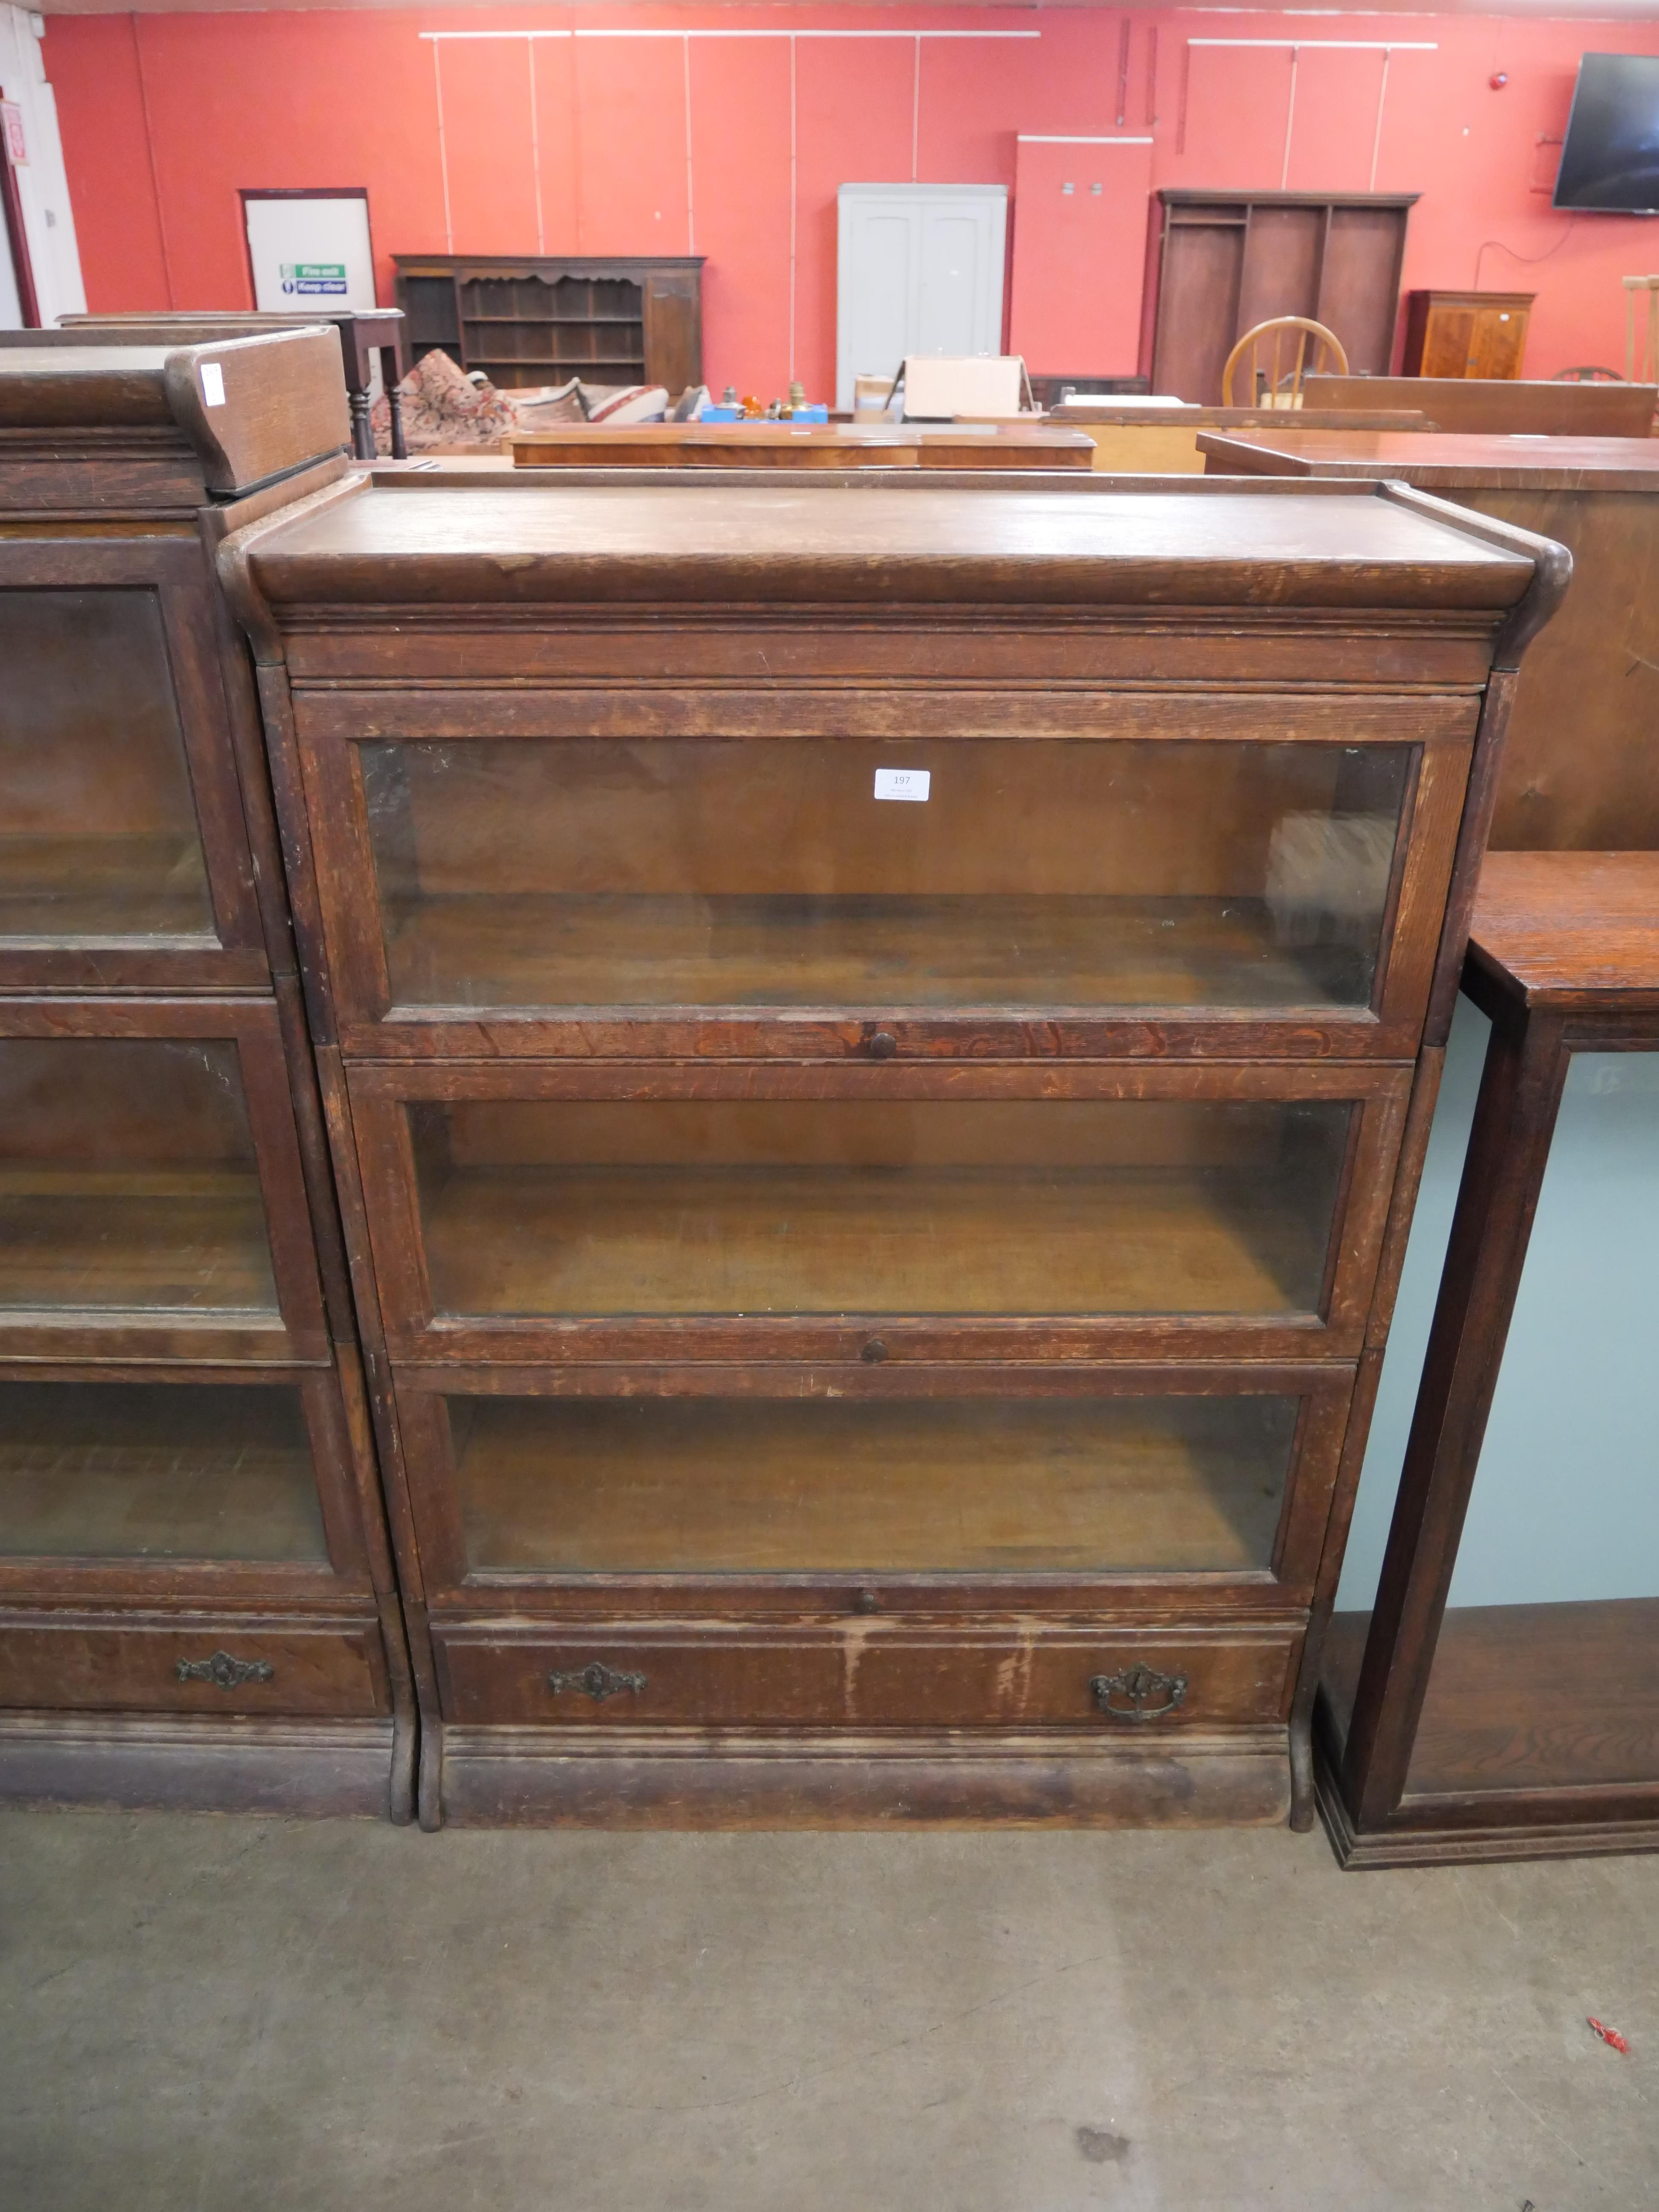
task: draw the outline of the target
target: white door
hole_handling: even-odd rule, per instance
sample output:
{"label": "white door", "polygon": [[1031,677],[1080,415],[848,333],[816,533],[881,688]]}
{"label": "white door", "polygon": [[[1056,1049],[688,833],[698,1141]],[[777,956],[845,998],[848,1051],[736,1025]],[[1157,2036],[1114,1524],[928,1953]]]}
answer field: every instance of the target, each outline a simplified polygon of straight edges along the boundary
{"label": "white door", "polygon": [[836,406],[851,409],[855,374],[893,376],[908,354],[969,356],[1000,354],[1007,197],[1005,186],[847,185],[839,192]]}

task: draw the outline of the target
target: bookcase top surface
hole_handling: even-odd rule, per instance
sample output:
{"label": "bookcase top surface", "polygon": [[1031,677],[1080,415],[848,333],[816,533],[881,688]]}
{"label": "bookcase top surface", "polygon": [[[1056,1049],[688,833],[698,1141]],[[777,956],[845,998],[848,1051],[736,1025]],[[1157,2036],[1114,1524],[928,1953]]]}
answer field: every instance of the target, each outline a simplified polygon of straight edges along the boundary
{"label": "bookcase top surface", "polygon": [[237,494],[345,447],[350,433],[339,335],[332,325],[301,324],[252,335],[167,343],[70,341],[62,343],[0,343],[0,447],[12,456],[94,465],[154,456],[163,448],[193,457],[207,489],[218,495]]}
{"label": "bookcase top surface", "polygon": [[1492,528],[1422,498],[1365,485],[1289,484],[1198,485],[1190,477],[1128,490],[1097,479],[1042,486],[731,485],[700,476],[674,486],[413,485],[364,489],[262,533],[250,550],[258,585],[271,602],[772,601],[901,603],[1347,605],[1500,609],[1513,605],[1528,588],[1534,565],[1523,535],[1494,544]]}

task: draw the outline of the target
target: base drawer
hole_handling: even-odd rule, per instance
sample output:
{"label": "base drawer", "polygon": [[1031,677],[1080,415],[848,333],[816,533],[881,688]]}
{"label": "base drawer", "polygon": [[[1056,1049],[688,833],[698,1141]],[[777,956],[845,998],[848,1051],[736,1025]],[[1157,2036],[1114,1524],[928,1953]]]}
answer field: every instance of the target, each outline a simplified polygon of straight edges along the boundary
{"label": "base drawer", "polygon": [[457,1722],[649,1729],[653,1726],[1096,1727],[1110,1733],[1273,1723],[1285,1718],[1300,1632],[1280,1627],[1220,1632],[1133,1626],[935,1630],[864,1620],[784,1630],[624,1624],[575,1633],[481,1623],[434,1628],[445,1718]]}
{"label": "base drawer", "polygon": [[386,1664],[379,1624],[372,1620],[257,1620],[204,1615],[0,1614],[0,1708],[90,1711],[149,1711],[240,1715],[377,1716],[391,1711]]}

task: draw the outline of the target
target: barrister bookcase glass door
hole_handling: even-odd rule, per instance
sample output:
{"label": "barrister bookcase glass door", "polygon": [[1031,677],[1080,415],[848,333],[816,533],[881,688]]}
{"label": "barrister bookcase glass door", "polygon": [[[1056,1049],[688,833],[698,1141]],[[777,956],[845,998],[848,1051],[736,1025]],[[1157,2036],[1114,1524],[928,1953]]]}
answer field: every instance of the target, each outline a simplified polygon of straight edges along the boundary
{"label": "barrister bookcase glass door", "polygon": [[84,945],[213,948],[218,943],[203,845],[179,716],[160,600],[153,589],[0,592],[0,945],[20,949]]}
{"label": "barrister bookcase glass door", "polygon": [[7,1311],[54,1315],[279,1318],[270,1241],[237,1047],[231,1040],[91,1037],[0,1038],[0,1326]]}
{"label": "barrister bookcase glass door", "polygon": [[520,1009],[600,1006],[1130,1006],[1360,1009],[1372,1004],[1386,951],[1402,816],[1415,782],[1416,750],[1407,744],[1000,738],[966,735],[592,738],[362,744],[360,769],[390,998],[396,1006]]}
{"label": "barrister bookcase glass door", "polygon": [[1300,1402],[1291,1395],[1242,1394],[1211,1396],[941,1397],[921,1399],[668,1397],[569,1399],[450,1395],[443,1401],[469,1575],[987,1575],[1049,1572],[1243,1575],[1271,1570],[1297,1437]]}
{"label": "barrister bookcase glass door", "polygon": [[424,1102],[407,1108],[432,1309],[453,1316],[779,1315],[1316,1315],[1323,1304],[1332,1230],[1353,1110],[1349,1100],[542,1100]]}
{"label": "barrister bookcase glass door", "polygon": [[252,1561],[329,1566],[329,1553],[302,1395],[294,1385],[15,1380],[0,1384],[0,1553],[54,1560],[107,1559],[137,1563]]}

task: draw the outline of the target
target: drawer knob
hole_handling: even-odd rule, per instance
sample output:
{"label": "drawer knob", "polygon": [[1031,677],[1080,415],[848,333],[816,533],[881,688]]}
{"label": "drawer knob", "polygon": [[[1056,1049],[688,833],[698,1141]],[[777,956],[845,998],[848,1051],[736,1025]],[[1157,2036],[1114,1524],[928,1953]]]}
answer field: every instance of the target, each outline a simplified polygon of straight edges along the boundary
{"label": "drawer knob", "polygon": [[897,1039],[892,1032],[878,1029],[867,1038],[866,1048],[870,1057],[879,1060],[892,1058],[897,1051]]}
{"label": "drawer knob", "polygon": [[879,1364],[886,1360],[889,1355],[888,1346],[884,1341],[877,1336],[866,1340],[861,1349],[860,1358],[866,1364]]}
{"label": "drawer knob", "polygon": [[209,1682],[222,1690],[230,1690],[249,1682],[270,1682],[274,1678],[274,1669],[269,1661],[240,1661],[220,1648],[206,1659],[194,1661],[180,1658],[176,1664],[176,1679],[181,1682],[194,1680]]}
{"label": "drawer knob", "polygon": [[568,1691],[585,1694],[597,1704],[623,1692],[638,1693],[647,1688],[647,1679],[643,1674],[617,1670],[596,1661],[577,1672],[550,1672],[548,1677],[549,1686],[556,1696]]}
{"label": "drawer knob", "polygon": [[1120,1674],[1091,1677],[1089,1686],[1097,1708],[1103,1714],[1133,1722],[1143,1722],[1170,1713],[1182,1705],[1188,1685],[1186,1674],[1166,1675],[1140,1662]]}
{"label": "drawer knob", "polygon": [[859,1614],[866,1615],[873,1614],[878,1610],[879,1601],[877,1592],[873,1589],[865,1588],[856,1591],[853,1600],[853,1610]]}

